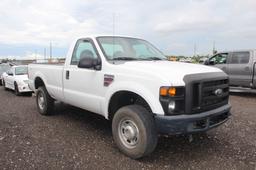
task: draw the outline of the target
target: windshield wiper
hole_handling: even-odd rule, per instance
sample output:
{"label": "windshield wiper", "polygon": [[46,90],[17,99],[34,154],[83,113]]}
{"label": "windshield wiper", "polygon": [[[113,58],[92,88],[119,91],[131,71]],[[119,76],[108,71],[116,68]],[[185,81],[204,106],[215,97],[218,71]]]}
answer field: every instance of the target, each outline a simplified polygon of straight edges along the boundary
{"label": "windshield wiper", "polygon": [[113,60],[138,60],[138,59],[130,57],[117,57],[115,58],[111,59]]}

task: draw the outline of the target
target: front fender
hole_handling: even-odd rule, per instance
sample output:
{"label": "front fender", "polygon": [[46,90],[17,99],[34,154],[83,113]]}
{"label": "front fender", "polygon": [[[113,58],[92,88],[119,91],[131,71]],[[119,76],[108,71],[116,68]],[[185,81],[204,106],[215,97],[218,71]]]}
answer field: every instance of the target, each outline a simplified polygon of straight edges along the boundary
{"label": "front fender", "polygon": [[151,109],[153,113],[161,115],[164,115],[164,112],[160,103],[158,93],[157,96],[153,94],[152,90],[145,88],[146,87],[138,83],[125,81],[125,82],[116,83],[108,87],[109,88],[105,96],[105,101],[107,102],[103,102],[102,108],[103,108],[102,112],[103,112],[106,119],[108,119],[108,109],[111,98],[116,92],[123,91],[129,91],[137,94],[140,96],[147,102]]}

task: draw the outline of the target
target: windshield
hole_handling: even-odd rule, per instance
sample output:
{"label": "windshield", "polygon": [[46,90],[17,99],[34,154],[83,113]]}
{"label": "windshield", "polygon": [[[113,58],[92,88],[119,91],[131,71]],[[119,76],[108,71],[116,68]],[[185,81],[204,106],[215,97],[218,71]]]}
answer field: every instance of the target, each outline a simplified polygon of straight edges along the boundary
{"label": "windshield", "polygon": [[157,49],[152,45],[146,41],[144,40],[132,38],[120,37],[98,37],[97,39],[105,56],[108,60],[166,60],[166,57]]}
{"label": "windshield", "polygon": [[24,67],[16,67],[15,70],[15,75],[23,75],[28,74],[28,69],[25,65]]}
{"label": "windshield", "polygon": [[9,70],[10,68],[10,66],[8,65],[0,65],[0,74],[1,74]]}

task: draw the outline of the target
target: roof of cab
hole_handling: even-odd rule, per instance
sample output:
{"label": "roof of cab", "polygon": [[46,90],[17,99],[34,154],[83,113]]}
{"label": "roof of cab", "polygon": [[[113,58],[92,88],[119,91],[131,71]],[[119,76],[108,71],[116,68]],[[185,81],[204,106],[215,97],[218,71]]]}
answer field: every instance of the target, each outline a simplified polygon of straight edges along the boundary
{"label": "roof of cab", "polygon": [[252,51],[256,51],[256,49],[243,49],[239,50],[234,50],[224,51],[220,51],[216,53],[225,53],[238,52],[243,52]]}
{"label": "roof of cab", "polygon": [[77,39],[90,38],[95,39],[99,37],[120,37],[133,38],[137,38],[141,39],[142,38],[133,36],[125,35],[117,35],[103,34],[94,34],[96,35],[92,35],[80,36],[75,39]]}

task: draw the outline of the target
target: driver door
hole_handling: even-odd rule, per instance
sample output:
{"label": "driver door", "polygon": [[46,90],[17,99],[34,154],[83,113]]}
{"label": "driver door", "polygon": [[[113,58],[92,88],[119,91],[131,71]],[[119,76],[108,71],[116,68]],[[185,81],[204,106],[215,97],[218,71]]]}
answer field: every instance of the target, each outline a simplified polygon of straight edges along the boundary
{"label": "driver door", "polygon": [[78,65],[80,58],[85,57],[95,58],[99,58],[99,55],[96,49],[92,40],[88,39],[82,39],[77,42],[72,55],[71,62],[69,65],[65,66],[63,74],[64,92],[65,101],[70,104],[89,111],[97,113],[101,113],[101,107],[100,103],[101,103],[103,94],[102,92],[104,87],[103,84],[103,74],[101,70],[96,70],[92,68],[79,68]]}
{"label": "driver door", "polygon": [[14,69],[13,68],[8,71],[7,72],[7,77],[6,75],[5,81],[6,87],[13,89],[14,89]]}

